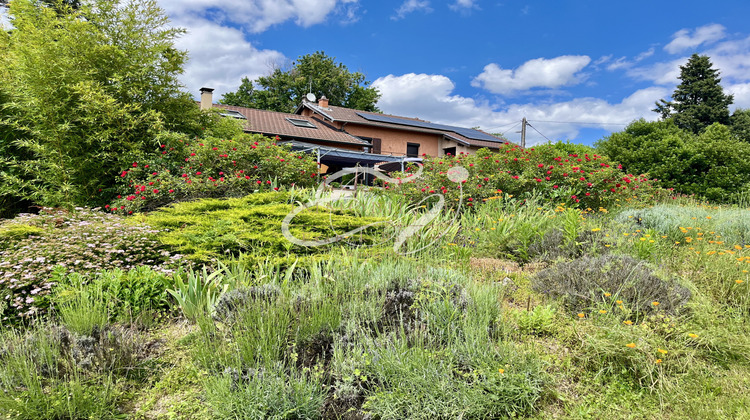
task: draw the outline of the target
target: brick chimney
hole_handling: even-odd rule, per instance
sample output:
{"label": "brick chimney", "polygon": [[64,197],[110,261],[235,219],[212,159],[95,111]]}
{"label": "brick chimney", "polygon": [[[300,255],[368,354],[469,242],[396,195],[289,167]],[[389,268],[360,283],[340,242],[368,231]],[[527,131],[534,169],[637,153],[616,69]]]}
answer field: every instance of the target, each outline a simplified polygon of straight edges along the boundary
{"label": "brick chimney", "polygon": [[325,96],[323,96],[319,99],[318,104],[319,106],[323,108],[328,108],[329,104],[329,101],[327,97]]}
{"label": "brick chimney", "polygon": [[212,94],[215,89],[211,88],[204,87],[200,89],[201,94],[200,109],[203,110],[211,109],[213,103],[212,98]]}

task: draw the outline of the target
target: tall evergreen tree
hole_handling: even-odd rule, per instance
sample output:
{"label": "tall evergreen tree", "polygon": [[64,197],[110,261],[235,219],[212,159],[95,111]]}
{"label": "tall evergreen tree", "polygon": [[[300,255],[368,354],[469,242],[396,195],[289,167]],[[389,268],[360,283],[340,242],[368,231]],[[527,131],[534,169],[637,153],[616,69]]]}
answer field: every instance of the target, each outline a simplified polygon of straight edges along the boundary
{"label": "tall evergreen tree", "polygon": [[717,122],[726,125],[730,123],[729,105],[733,103],[733,96],[724,94],[720,82],[719,71],[713,68],[709,57],[693,54],[685,65],[681,66],[680,83],[673,94],[671,103],[663,100],[656,103],[656,107],[653,111],[659,113],[664,119],[672,117],[677,126],[697,134],[706,127]]}

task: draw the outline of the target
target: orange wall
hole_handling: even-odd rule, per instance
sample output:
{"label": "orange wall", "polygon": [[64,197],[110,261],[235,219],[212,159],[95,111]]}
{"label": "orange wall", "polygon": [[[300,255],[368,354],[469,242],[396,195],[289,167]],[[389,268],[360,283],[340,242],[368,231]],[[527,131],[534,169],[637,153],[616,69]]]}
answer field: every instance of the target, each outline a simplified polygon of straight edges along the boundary
{"label": "orange wall", "polygon": [[[436,134],[413,132],[406,130],[401,130],[375,126],[363,125],[355,123],[344,123],[338,121],[330,123],[338,129],[342,129],[351,135],[365,137],[381,139],[381,154],[387,154],[397,156],[401,156],[406,155],[407,143],[420,143],[419,155],[426,154],[430,156],[444,156],[443,149],[451,147],[457,147],[457,154],[461,152],[470,154],[474,154],[479,149],[474,147],[467,147],[450,140],[444,139],[442,135]],[[317,115],[307,107],[302,110],[302,115],[307,116]]]}
{"label": "orange wall", "polygon": [[332,147],[360,152],[364,152],[363,145],[348,144],[342,143],[337,143],[321,141],[307,139],[302,140],[306,143],[314,144],[324,146]]}
{"label": "orange wall", "polygon": [[426,154],[432,156],[438,156],[440,151],[438,147],[439,141],[442,136],[434,134],[404,131],[380,127],[367,126],[349,123],[344,127],[345,131],[352,135],[373,138],[381,138],[381,154],[400,156],[406,155],[407,149],[407,143],[420,143],[419,154]]}

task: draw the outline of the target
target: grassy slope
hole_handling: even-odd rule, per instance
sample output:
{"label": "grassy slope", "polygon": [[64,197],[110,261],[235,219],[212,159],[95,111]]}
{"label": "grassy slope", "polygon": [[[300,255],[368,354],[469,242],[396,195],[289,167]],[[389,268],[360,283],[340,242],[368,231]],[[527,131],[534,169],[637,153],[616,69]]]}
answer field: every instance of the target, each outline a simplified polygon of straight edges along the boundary
{"label": "grassy slope", "polygon": [[[369,266],[357,266],[357,255],[338,257],[330,280],[301,280],[286,288],[277,304],[295,311],[292,296],[305,296],[320,304],[333,297],[341,308],[335,328],[307,332],[308,337],[328,330],[334,348],[345,341],[360,349],[377,349],[387,343],[393,353],[384,353],[376,368],[356,351],[345,350],[322,364],[290,362],[290,357],[304,357],[303,347],[314,342],[296,333],[285,336],[299,349],[282,348],[278,360],[310,379],[321,368],[320,385],[341,394],[348,385],[368,401],[364,408],[380,413],[385,418],[411,413],[409,405],[442,413],[452,412],[443,403],[454,400],[456,407],[486,404],[488,395],[511,395],[509,404],[530,418],[749,418],[750,344],[746,319],[750,306],[745,240],[747,212],[692,204],[627,210],[614,216],[600,213],[573,218],[567,209],[501,209],[465,221],[465,230],[431,248],[423,259],[390,257]],[[209,418],[217,414],[209,410],[238,396],[225,390],[206,360],[219,359],[223,366],[236,366],[237,333],[206,336],[206,329],[172,319],[164,325],[141,332],[148,345],[140,368],[145,374],[119,382],[126,395],[120,398],[119,408],[134,418]],[[571,308],[534,290],[534,274],[582,251],[585,256],[610,251],[633,255],[647,261],[663,278],[675,277],[693,293],[688,306],[676,315],[658,309],[637,319],[627,306],[618,304],[616,291],[594,290],[598,298],[586,307]],[[387,325],[389,291],[408,290],[417,296],[399,309],[417,322],[407,334],[417,345],[399,341],[397,323]],[[541,217],[550,220],[545,226],[562,230],[562,242],[551,242],[535,252],[516,252],[520,244],[532,245],[519,236],[535,234],[530,227],[541,225]],[[509,394],[508,380],[518,374],[543,378],[543,391],[538,394]],[[488,337],[472,321],[479,313],[488,317],[496,331]],[[470,299],[467,307],[449,291],[452,283]],[[447,308],[454,318],[447,325],[435,322]],[[534,410],[523,412],[523,395],[530,395]],[[27,234],[13,227],[6,240]],[[514,220],[505,233],[498,232],[504,220]],[[464,345],[471,334],[478,334],[474,347]],[[380,334],[368,330],[373,323],[381,325]],[[590,242],[585,233],[595,231],[597,239]],[[457,375],[450,381],[441,381],[447,372]],[[407,378],[402,386],[388,378]],[[526,263],[525,258],[548,261],[541,263]],[[419,380],[435,376],[423,385]],[[421,328],[431,333],[420,337]]]}

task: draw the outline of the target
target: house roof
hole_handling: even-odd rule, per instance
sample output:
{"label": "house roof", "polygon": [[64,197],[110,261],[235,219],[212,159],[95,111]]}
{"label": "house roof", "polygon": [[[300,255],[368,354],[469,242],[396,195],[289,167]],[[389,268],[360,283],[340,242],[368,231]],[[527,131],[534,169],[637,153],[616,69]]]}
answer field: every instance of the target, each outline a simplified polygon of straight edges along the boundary
{"label": "house roof", "polygon": [[322,107],[317,104],[309,102],[303,102],[296,111],[296,115],[301,115],[303,108],[307,108],[331,121],[351,123],[416,132],[440,134],[461,144],[479,147],[498,148],[503,144],[507,143],[507,140],[492,135],[479,130],[432,123],[421,119],[376,113],[335,106]]}
{"label": "house roof", "polygon": [[329,142],[362,145],[368,145],[370,143],[335,128],[319,117],[308,117],[299,115],[227,105],[213,104],[213,107],[239,113],[246,119],[244,130],[267,135],[275,135],[299,139],[324,141]]}

